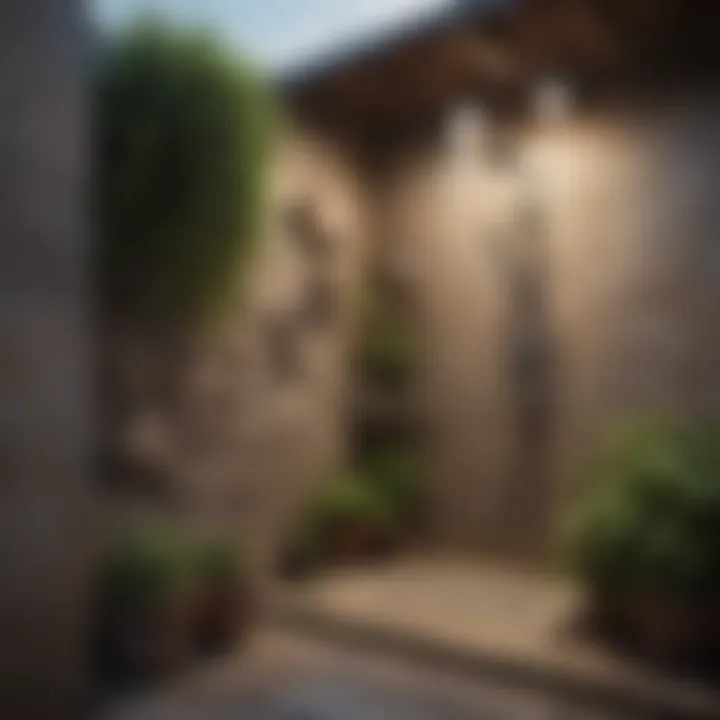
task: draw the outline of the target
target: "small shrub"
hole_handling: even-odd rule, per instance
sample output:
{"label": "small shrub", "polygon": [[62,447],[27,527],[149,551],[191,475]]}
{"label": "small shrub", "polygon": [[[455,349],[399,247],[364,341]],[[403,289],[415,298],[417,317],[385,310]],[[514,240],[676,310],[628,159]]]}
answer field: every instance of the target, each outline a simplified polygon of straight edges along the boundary
{"label": "small shrub", "polygon": [[247,566],[239,550],[233,545],[221,540],[208,540],[176,528],[155,526],[132,531],[111,540],[101,561],[97,587],[98,649],[102,670],[118,671],[146,679],[170,673],[190,658],[195,647],[225,647],[237,637],[246,626],[248,581]]}
{"label": "small shrub", "polygon": [[566,544],[570,566],[577,575],[595,586],[646,589],[677,594],[699,595],[720,590],[720,457],[717,433],[711,425],[684,426],[672,422],[653,421],[638,424],[622,430],[596,460],[590,472],[590,478],[569,526]]}
{"label": "small shrub", "polygon": [[387,526],[390,520],[390,512],[381,494],[368,483],[358,476],[349,473],[329,483],[321,494],[313,511],[314,520],[320,531],[347,524],[358,524],[373,530],[379,530]]}
{"label": "small shrub", "polygon": [[284,554],[283,563],[286,573],[290,575],[301,575],[314,569],[327,560],[350,561],[366,558],[378,551],[392,530],[393,515],[385,497],[369,482],[355,474],[347,473],[327,482],[302,516],[290,539],[290,543]]}
{"label": "small shrub", "polygon": [[136,531],[115,539],[110,543],[102,560],[100,586],[103,604],[109,611],[126,613],[156,611],[191,589],[193,578],[193,553],[192,546],[186,537],[174,531],[154,528]]}
{"label": "small shrub", "polygon": [[133,531],[112,541],[104,553],[99,571],[96,612],[98,625],[96,639],[101,672],[118,673],[145,680],[167,675],[178,669],[190,658],[191,646],[193,601],[195,596],[194,547],[183,534],[167,528],[154,528]]}

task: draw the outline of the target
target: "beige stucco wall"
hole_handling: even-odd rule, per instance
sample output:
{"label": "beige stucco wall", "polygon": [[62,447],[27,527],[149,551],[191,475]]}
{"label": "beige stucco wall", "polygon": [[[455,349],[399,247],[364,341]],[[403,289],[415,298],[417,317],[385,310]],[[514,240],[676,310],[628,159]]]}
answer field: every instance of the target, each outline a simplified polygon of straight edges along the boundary
{"label": "beige stucco wall", "polygon": [[[425,391],[431,428],[428,438],[434,470],[435,522],[438,540],[449,545],[486,550],[542,550],[579,464],[605,430],[625,415],[666,407],[679,412],[717,408],[720,403],[720,332],[715,309],[720,298],[720,257],[718,249],[720,161],[720,102],[707,95],[651,103],[642,108],[611,103],[612,110],[595,110],[553,128],[536,128],[518,133],[523,170],[504,170],[466,162],[453,165],[444,150],[428,142],[390,164],[378,189],[388,239],[405,244],[422,288],[428,333],[429,365]],[[546,470],[523,467],[518,415],[518,384],[512,375],[509,351],[516,316],[511,289],[513,258],[522,257],[522,243],[544,249],[549,377],[554,383],[547,402]],[[540,208],[535,220],[523,222],[519,201],[529,190]]]}
{"label": "beige stucco wall", "polygon": [[[182,333],[180,342],[151,331],[139,340],[116,334],[112,382],[121,399],[120,420],[112,434],[121,455],[132,457],[135,468],[147,468],[149,473],[126,471],[111,483],[110,506],[124,522],[128,512],[163,512],[216,526],[228,526],[247,538],[262,565],[310,488],[343,462],[347,440],[348,361],[356,284],[362,260],[365,217],[362,192],[350,158],[335,142],[296,128],[288,133],[278,151],[272,175],[272,195],[265,238],[243,285],[219,321],[201,331]],[[310,203],[316,212],[318,226],[328,245],[326,255],[313,259],[287,222],[287,209],[298,200]],[[328,286],[327,318],[315,321],[304,312],[315,280]]]}

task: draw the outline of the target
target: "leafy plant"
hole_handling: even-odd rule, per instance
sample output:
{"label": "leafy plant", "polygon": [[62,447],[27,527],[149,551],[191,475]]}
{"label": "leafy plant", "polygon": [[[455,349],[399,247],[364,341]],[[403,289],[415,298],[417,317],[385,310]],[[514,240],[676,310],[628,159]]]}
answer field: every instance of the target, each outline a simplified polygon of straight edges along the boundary
{"label": "leafy plant", "polygon": [[215,538],[200,541],[196,557],[198,581],[202,587],[237,586],[241,584],[248,574],[248,566],[247,561],[240,549],[235,545],[225,540]]}
{"label": "leafy plant", "polygon": [[364,361],[368,377],[382,385],[396,387],[401,385],[413,376],[416,368],[416,350],[414,340],[407,331],[396,328],[385,327],[375,329],[368,337],[365,349]]}
{"label": "leafy plant", "polygon": [[109,544],[101,560],[94,610],[93,642],[99,670],[143,680],[165,676],[179,670],[196,651],[226,649],[250,627],[252,592],[247,580],[247,564],[235,545],[222,540],[210,540],[182,529],[161,524],[134,529],[114,538]]}
{"label": "leafy plant", "polygon": [[312,521],[319,534],[323,535],[337,527],[345,525],[360,525],[372,531],[381,531],[387,528],[391,521],[391,512],[385,499],[373,486],[357,475],[348,473],[329,483],[321,493],[311,512]]}
{"label": "leafy plant", "polygon": [[288,577],[299,577],[309,574],[329,559],[354,560],[364,558],[380,548],[391,534],[395,520],[391,506],[383,493],[365,478],[353,473],[346,473],[332,479],[322,487],[295,524],[281,558],[281,570]]}
{"label": "leafy plant", "polygon": [[145,528],[114,539],[109,545],[102,560],[100,571],[100,589],[103,607],[106,611],[128,613],[158,610],[191,587],[193,580],[194,549],[187,537],[178,531],[155,527],[150,529]]}
{"label": "leafy plant", "polygon": [[156,610],[179,593],[191,594],[210,588],[240,583],[248,574],[248,563],[237,545],[222,539],[209,539],[179,528],[158,525],[133,530],[115,538],[109,543],[101,562],[100,579],[103,600],[107,607],[124,612]]}
{"label": "leafy plant", "polygon": [[225,298],[246,263],[258,238],[263,211],[266,170],[275,116],[272,99],[256,72],[221,47],[208,33],[167,28],[147,21],[134,26],[109,43],[100,60],[97,81],[98,191],[103,279],[114,309],[131,307],[137,312],[185,317],[215,308]]}
{"label": "leafy plant", "polygon": [[363,465],[363,475],[384,498],[396,522],[404,528],[415,525],[419,522],[425,509],[427,497],[427,489],[426,470],[419,455],[410,449],[396,448],[375,455],[366,459]]}
{"label": "leafy plant", "polygon": [[410,381],[416,375],[419,355],[417,339],[410,324],[402,321],[392,303],[383,302],[382,293],[377,290],[364,294],[361,305],[361,318],[362,344],[360,350],[361,365],[366,378],[383,387],[399,387]]}
{"label": "leafy plant", "polygon": [[571,568],[580,576],[596,585],[647,588],[678,593],[700,593],[720,588],[720,457],[717,431],[711,424],[682,425],[678,423],[654,420],[623,428],[598,457],[589,474],[589,480],[570,523],[566,543]]}

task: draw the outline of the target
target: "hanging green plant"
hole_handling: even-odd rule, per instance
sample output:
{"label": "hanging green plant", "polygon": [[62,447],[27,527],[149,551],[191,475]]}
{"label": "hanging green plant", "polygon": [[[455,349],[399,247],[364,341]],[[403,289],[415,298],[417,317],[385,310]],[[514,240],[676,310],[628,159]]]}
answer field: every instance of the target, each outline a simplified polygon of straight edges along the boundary
{"label": "hanging green plant", "polygon": [[417,337],[412,325],[399,316],[398,308],[393,307],[391,303],[386,302],[378,290],[365,296],[362,307],[361,328],[360,364],[364,378],[374,385],[382,389],[403,388],[410,384],[416,376],[418,368],[419,352]]}
{"label": "hanging green plant", "polygon": [[215,310],[237,281],[261,234],[268,166],[276,115],[270,94],[258,74],[204,32],[165,28],[153,22],[135,25],[109,43],[101,59],[97,81],[98,195],[103,287],[114,310],[130,311],[144,318],[150,315],[185,317]]}

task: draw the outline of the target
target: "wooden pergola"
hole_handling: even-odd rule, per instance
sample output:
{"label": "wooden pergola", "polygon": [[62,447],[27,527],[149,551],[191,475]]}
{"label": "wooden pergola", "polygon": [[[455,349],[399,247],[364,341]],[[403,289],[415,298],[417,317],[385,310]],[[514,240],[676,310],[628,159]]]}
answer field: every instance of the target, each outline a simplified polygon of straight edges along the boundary
{"label": "wooden pergola", "polygon": [[458,98],[480,95],[493,98],[498,106],[513,111],[522,109],[529,88],[539,77],[552,73],[569,73],[582,84],[597,87],[607,83],[617,84],[641,77],[646,81],[664,82],[693,66],[695,70],[714,72],[718,57],[716,48],[720,33],[720,1],[710,0],[457,0],[457,4],[434,16],[348,52],[328,58],[313,67],[301,68],[283,82],[285,94],[295,111],[349,128],[370,128],[405,122],[438,110]]}

